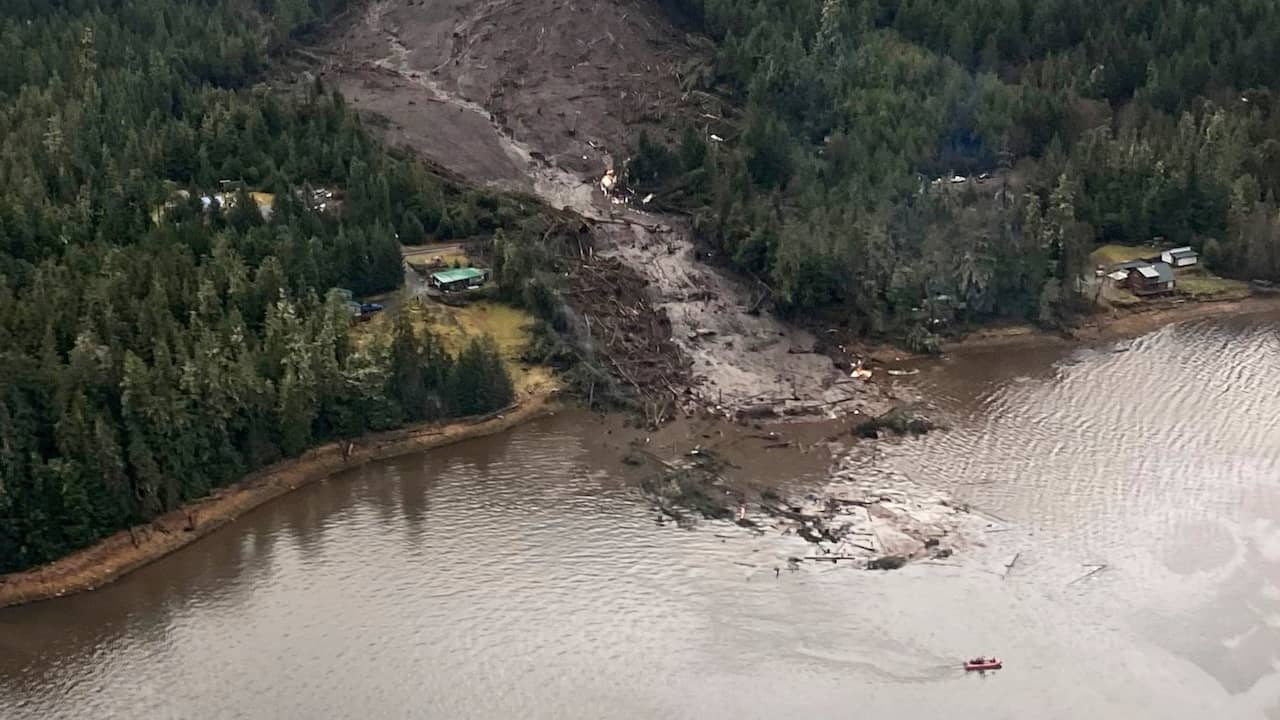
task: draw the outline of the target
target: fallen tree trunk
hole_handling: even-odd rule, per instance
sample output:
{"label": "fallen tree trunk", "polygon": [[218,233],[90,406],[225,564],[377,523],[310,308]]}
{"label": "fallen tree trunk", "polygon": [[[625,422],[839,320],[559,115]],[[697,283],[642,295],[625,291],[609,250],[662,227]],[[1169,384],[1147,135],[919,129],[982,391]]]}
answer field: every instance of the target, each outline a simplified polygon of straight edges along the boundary
{"label": "fallen tree trunk", "polygon": [[1089,572],[1068,583],[1067,586],[1070,586],[1088,579],[1109,568],[1108,563],[1099,565]]}

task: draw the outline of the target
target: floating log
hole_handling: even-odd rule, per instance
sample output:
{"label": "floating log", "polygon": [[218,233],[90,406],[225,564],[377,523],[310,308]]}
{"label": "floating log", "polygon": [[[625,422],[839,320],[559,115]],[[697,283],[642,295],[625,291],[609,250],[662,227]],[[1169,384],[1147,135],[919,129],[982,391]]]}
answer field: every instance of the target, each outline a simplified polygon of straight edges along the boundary
{"label": "floating log", "polygon": [[1020,557],[1021,554],[1019,550],[1014,556],[1005,566],[1005,571],[1002,575],[1002,579],[1006,578]]}
{"label": "floating log", "polygon": [[[1083,575],[1068,583],[1067,586],[1070,586],[1088,579],[1101,572],[1109,568],[1109,564],[1104,563],[1096,566],[1093,570]],[[1087,564],[1083,565],[1088,568],[1091,564]]]}

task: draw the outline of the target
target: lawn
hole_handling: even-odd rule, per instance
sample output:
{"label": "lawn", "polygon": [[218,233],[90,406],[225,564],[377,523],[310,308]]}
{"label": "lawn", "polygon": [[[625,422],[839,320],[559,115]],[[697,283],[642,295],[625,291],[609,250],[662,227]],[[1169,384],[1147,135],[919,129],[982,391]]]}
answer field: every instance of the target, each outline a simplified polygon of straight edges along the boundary
{"label": "lawn", "polygon": [[1109,244],[1099,247],[1090,254],[1090,262],[1092,266],[1109,266],[1120,263],[1152,257],[1158,257],[1162,250],[1154,246],[1146,245],[1132,246]]}
{"label": "lawn", "polygon": [[465,251],[460,250],[437,254],[406,255],[403,261],[419,270],[426,270],[431,272],[459,267],[469,267],[473,264]]}
{"label": "lawn", "polygon": [[1200,300],[1229,300],[1242,299],[1249,296],[1251,292],[1248,284],[1242,281],[1226,279],[1204,274],[1195,275],[1179,275],[1176,281],[1176,292]]}
{"label": "lawn", "polygon": [[[519,396],[554,390],[557,386],[557,381],[549,368],[524,364],[522,357],[531,340],[530,329],[537,320],[526,311],[496,302],[482,301],[458,307],[449,306],[424,299],[420,302],[408,300],[399,311],[409,313],[415,327],[428,328],[451,354],[457,355],[472,338],[487,335],[493,337],[507,365]],[[389,333],[394,318],[389,311],[357,327],[357,342],[382,333]]]}

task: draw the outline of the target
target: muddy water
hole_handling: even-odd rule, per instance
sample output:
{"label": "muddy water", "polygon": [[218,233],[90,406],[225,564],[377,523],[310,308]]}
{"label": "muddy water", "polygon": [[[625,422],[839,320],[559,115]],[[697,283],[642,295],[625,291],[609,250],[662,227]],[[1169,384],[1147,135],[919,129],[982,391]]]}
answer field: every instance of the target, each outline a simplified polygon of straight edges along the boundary
{"label": "muddy water", "polygon": [[[228,529],[96,593],[0,612],[0,718],[771,718],[795,716],[929,718],[1280,718],[1280,317],[1168,328],[1137,341],[1127,350],[972,353],[925,369],[912,383],[939,400],[953,429],[921,440],[856,449],[868,474],[949,490],[992,518],[992,533],[961,556],[888,574],[808,566],[789,572],[783,559],[803,549],[801,541],[706,524],[692,532],[661,525],[627,488],[617,446],[599,425],[571,414],[505,435],[360,469],[262,508]],[[965,676],[956,661],[979,651],[999,653],[1008,668],[989,677]],[[761,465],[753,470],[783,478],[809,469]]]}

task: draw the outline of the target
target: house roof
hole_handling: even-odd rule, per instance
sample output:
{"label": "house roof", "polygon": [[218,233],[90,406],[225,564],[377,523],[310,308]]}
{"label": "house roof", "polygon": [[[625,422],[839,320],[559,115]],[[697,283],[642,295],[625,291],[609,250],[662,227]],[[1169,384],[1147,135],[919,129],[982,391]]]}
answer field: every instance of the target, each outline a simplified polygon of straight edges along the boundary
{"label": "house roof", "polygon": [[431,278],[439,283],[450,283],[475,279],[485,277],[486,272],[478,268],[470,267],[468,268],[460,268],[436,272],[431,274]]}
{"label": "house roof", "polygon": [[1163,262],[1138,265],[1131,269],[1137,272],[1146,280],[1156,281],[1160,283],[1172,283],[1174,280],[1174,274],[1170,265]]}
{"label": "house roof", "polygon": [[1183,247],[1179,248],[1175,248],[1168,251],[1168,253],[1172,258],[1177,259],[1192,257],[1196,257],[1197,253],[1189,247]]}

